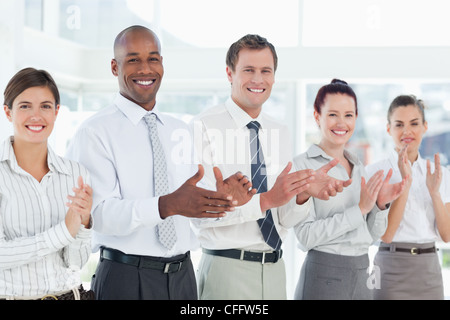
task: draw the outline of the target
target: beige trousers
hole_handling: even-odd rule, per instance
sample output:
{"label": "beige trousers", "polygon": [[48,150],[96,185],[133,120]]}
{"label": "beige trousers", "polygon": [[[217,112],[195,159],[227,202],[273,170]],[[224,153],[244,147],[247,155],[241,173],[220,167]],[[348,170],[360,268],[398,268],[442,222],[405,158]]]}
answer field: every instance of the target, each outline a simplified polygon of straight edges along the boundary
{"label": "beige trousers", "polygon": [[284,261],[281,259],[274,263],[267,263],[263,264],[256,262],[246,261],[235,259],[216,256],[203,253],[198,269],[197,276],[199,295],[199,299],[204,300],[286,300],[286,274]]}

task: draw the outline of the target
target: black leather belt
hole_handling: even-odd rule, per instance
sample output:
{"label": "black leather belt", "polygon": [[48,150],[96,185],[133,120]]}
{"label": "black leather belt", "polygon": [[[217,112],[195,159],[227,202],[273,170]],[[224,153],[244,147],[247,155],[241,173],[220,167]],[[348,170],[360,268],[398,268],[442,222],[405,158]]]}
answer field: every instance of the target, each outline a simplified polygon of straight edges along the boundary
{"label": "black leather belt", "polygon": [[131,265],[137,267],[159,270],[165,273],[174,273],[179,271],[184,268],[186,264],[185,262],[190,256],[189,252],[184,255],[179,259],[175,261],[164,262],[155,260],[160,258],[151,257],[147,256],[129,255],[117,250],[103,247],[101,250],[100,258],[120,263]]}
{"label": "black leather belt", "polygon": [[219,250],[203,249],[203,252],[207,254],[224,257],[248,261],[258,262],[263,264],[266,263],[276,263],[282,256],[282,250],[275,251],[271,252],[255,252],[233,249],[223,250]]}
{"label": "black leather belt", "polygon": [[415,248],[417,247],[409,248],[401,248],[393,247],[391,250],[391,247],[387,246],[385,247],[379,247],[379,251],[401,252],[409,253],[412,255],[422,254],[429,253],[434,253],[438,251],[439,250],[435,247],[434,246],[430,248]]}

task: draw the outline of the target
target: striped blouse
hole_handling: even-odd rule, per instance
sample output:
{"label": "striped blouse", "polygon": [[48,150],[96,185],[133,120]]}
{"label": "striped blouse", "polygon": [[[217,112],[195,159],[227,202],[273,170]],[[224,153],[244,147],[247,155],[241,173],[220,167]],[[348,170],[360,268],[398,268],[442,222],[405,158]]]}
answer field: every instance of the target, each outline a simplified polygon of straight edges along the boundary
{"label": "striped blouse", "polygon": [[48,146],[48,155],[47,159],[50,170],[40,182],[18,166],[12,145],[13,137],[7,139],[0,146],[0,296],[36,296],[54,293],[71,289],[81,283],[79,272],[81,268],[87,261],[91,252],[90,242],[91,232],[82,225],[75,239],[70,234],[65,224],[67,194],[73,195],[72,188],[77,186],[77,179],[81,175],[86,183],[90,184],[89,176],[87,170],[77,163],[57,156]]}

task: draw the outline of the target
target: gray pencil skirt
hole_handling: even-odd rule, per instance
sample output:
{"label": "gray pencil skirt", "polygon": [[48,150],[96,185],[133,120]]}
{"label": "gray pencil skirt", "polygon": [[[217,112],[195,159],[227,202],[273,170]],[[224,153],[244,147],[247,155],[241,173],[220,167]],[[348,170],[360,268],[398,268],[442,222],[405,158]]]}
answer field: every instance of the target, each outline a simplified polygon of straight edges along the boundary
{"label": "gray pencil skirt", "polygon": [[314,250],[309,250],[302,267],[294,298],[298,300],[369,300],[373,299],[372,291],[367,284],[370,276],[368,272],[370,263],[369,258],[367,254],[360,256],[346,256],[326,253]]}
{"label": "gray pencil skirt", "polygon": [[[380,248],[374,259],[374,274],[379,276],[379,283],[374,292],[374,298],[381,300],[440,300],[444,299],[444,295],[442,274],[439,260],[437,252],[416,254],[411,254],[411,252],[400,252],[395,250],[395,248],[407,249],[418,248],[426,249],[431,248],[436,244],[432,243],[417,244],[411,243],[397,243],[387,244],[381,243]],[[381,251],[383,247],[390,249]]]}

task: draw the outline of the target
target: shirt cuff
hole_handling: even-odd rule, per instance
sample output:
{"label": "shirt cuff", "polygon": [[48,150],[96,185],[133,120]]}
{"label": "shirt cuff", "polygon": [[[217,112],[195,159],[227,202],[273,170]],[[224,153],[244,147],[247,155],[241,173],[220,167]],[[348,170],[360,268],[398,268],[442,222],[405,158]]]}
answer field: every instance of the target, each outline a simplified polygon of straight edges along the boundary
{"label": "shirt cuff", "polygon": [[350,208],[345,211],[346,220],[347,220],[352,229],[355,229],[360,225],[365,222],[365,220],[360,209],[358,205],[355,206]]}
{"label": "shirt cuff", "polygon": [[68,245],[75,240],[71,235],[68,229],[64,220],[58,224],[54,227],[49,229],[44,235],[45,242],[50,250],[58,250]]}
{"label": "shirt cuff", "polygon": [[79,240],[86,240],[90,239],[91,235],[91,233],[92,227],[91,229],[87,229],[84,225],[81,225],[80,229],[77,234],[76,238]]}
{"label": "shirt cuff", "polygon": [[260,194],[255,194],[252,198],[248,203],[243,206],[245,206],[245,210],[246,214],[248,211],[249,215],[247,217],[246,215],[246,220],[250,221],[253,220],[258,220],[265,217],[266,215],[266,211],[262,212],[261,208],[260,199]]}
{"label": "shirt cuff", "polygon": [[159,197],[152,197],[154,198],[145,199],[137,202],[133,210],[136,210],[136,215],[141,221],[141,223],[147,227],[153,227],[163,221],[160,215],[159,210]]}
{"label": "shirt cuff", "polygon": [[285,206],[278,209],[279,220],[280,224],[286,228],[290,228],[304,221],[308,218],[310,212],[312,200],[312,197],[309,197],[307,201],[302,204],[296,204],[296,197],[292,198]]}

